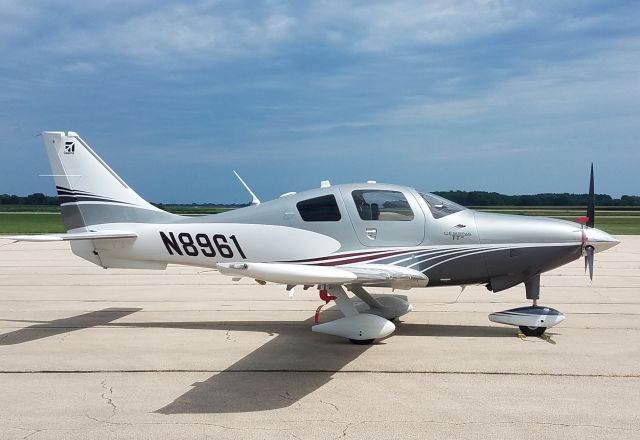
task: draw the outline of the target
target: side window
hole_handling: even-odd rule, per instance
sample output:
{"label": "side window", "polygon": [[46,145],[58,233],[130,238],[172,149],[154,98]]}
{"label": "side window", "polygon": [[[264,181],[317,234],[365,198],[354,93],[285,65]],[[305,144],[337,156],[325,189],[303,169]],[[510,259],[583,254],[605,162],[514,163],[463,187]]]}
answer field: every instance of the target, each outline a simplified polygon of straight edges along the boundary
{"label": "side window", "polygon": [[425,201],[429,207],[434,218],[438,219],[449,215],[467,209],[462,206],[443,198],[430,193],[420,193],[421,196]]}
{"label": "side window", "polygon": [[317,221],[338,221],[342,218],[334,195],[327,195],[298,202],[296,206],[303,220],[308,222]]}
{"label": "side window", "polygon": [[410,221],[414,219],[414,214],[410,207],[408,202],[403,193],[397,191],[375,190],[356,190],[352,192],[352,196],[361,219],[366,220],[391,221]]}

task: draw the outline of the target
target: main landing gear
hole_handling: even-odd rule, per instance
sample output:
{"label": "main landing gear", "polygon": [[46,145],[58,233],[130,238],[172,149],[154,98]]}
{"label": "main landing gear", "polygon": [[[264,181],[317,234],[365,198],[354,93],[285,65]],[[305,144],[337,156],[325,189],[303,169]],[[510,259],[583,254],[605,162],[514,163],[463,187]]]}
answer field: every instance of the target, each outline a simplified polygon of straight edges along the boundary
{"label": "main landing gear", "polygon": [[345,337],[355,344],[366,345],[373,343],[375,339],[383,338],[394,332],[396,326],[390,321],[413,310],[411,304],[402,299],[392,295],[382,295],[372,296],[361,286],[354,285],[349,288],[362,302],[353,303],[342,285],[330,285],[320,287],[320,297],[327,304],[333,300],[345,317],[324,323],[319,323],[319,314],[322,306],[318,307],[315,317],[316,325],[312,326],[312,331],[337,336]]}
{"label": "main landing gear", "polygon": [[512,309],[490,314],[489,321],[510,325],[517,326],[524,335],[534,337],[539,337],[543,335],[547,328],[553,327],[564,320],[565,316],[559,311],[553,308],[538,306],[537,302],[539,298],[540,290],[540,273],[525,281],[526,297],[533,302],[532,306]]}

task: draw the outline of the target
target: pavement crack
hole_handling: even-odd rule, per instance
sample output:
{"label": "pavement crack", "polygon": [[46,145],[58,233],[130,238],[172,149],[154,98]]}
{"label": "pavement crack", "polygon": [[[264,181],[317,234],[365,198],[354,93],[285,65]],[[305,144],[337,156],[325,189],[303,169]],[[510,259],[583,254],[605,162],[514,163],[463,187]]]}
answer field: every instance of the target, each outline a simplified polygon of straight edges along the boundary
{"label": "pavement crack", "polygon": [[[344,438],[347,436],[347,432],[354,424],[355,423],[350,423],[348,422],[342,431],[341,435],[338,437],[336,437],[336,440],[339,439]],[[338,422],[336,423],[341,423],[339,422]]]}
{"label": "pavement crack", "polygon": [[232,329],[228,329],[225,334],[227,343],[228,342],[237,342],[237,340],[236,339],[232,339],[230,334],[231,330]]}
{"label": "pavement crack", "polygon": [[[240,431],[255,431],[278,432],[289,432],[291,428],[278,428],[256,427],[249,427],[231,426],[214,423],[194,421],[190,422],[163,422],[159,421],[147,422],[133,422],[119,421],[117,422],[98,418],[85,413],[85,417],[90,420],[100,423],[112,426],[201,426],[214,427],[227,430]],[[292,434],[295,438],[299,438]]]}
{"label": "pavement crack", "polygon": [[[421,420],[387,420],[382,423],[405,424],[431,424],[457,426],[465,426],[476,425],[480,426],[489,425],[528,425],[545,426],[575,428],[586,428],[610,430],[630,432],[640,432],[640,429],[590,424],[577,424],[557,422],[531,421],[521,421],[517,420],[509,421],[456,421],[429,419],[423,419]],[[380,423],[380,420],[362,420],[357,422],[348,424],[343,431],[342,437],[346,436],[346,431],[355,424],[360,424],[360,425]]]}
{"label": "pavement crack", "polygon": [[110,406],[112,411],[110,417],[114,416],[117,410],[117,407],[113,399],[113,387],[107,385],[106,378],[101,382],[102,389],[105,390],[101,394],[101,398]]}
{"label": "pavement crack", "polygon": [[338,412],[340,412],[339,408],[334,404],[333,403],[321,400],[320,399],[320,403],[331,406]]}
{"label": "pavement crack", "polygon": [[506,424],[510,423],[517,424],[521,424],[525,425],[527,424],[543,426],[554,426],[558,427],[579,428],[583,428],[606,429],[624,431],[635,432],[639,432],[640,429],[632,428],[627,428],[610,426],[589,424],[576,424],[568,423],[546,422],[525,421],[523,422],[501,422]]}
{"label": "pavement crack", "polygon": [[38,429],[36,430],[31,430],[33,431],[29,433],[23,437],[22,436],[22,440],[24,440],[29,438],[41,432],[43,432],[47,430],[45,429]]}

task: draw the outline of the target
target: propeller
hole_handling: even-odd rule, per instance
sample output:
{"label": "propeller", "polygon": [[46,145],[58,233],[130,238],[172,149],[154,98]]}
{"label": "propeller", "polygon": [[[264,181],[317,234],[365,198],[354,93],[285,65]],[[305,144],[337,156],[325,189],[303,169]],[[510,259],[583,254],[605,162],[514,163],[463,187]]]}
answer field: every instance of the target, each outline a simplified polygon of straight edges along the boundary
{"label": "propeller", "polygon": [[591,246],[587,246],[585,249],[586,253],[585,258],[585,274],[588,266],[590,280],[592,281],[593,280],[594,258],[594,248]]}
{"label": "propeller", "polygon": [[587,219],[586,226],[590,227],[594,227],[595,221],[595,204],[594,183],[594,179],[593,162],[591,164],[589,192],[587,202]]}
{"label": "propeller", "polygon": [[594,247],[588,244],[588,240],[583,226],[593,228],[595,224],[595,204],[594,181],[593,162],[591,166],[589,190],[587,201],[587,215],[580,220],[583,222],[582,241],[583,254],[585,258],[585,274],[588,268],[589,271],[589,276],[591,281],[593,280],[594,260]]}

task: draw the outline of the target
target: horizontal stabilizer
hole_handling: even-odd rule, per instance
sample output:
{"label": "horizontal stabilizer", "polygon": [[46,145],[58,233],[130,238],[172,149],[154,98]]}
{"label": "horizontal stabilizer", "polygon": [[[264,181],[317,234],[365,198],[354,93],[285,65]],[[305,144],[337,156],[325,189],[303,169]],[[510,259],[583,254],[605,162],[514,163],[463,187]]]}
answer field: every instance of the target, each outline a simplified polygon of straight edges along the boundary
{"label": "horizontal stabilizer", "polygon": [[52,234],[34,235],[24,235],[5,237],[5,238],[18,241],[41,242],[61,241],[82,240],[113,239],[133,239],[138,237],[136,233],[121,231],[106,230],[104,231],[95,231],[71,233]]}

